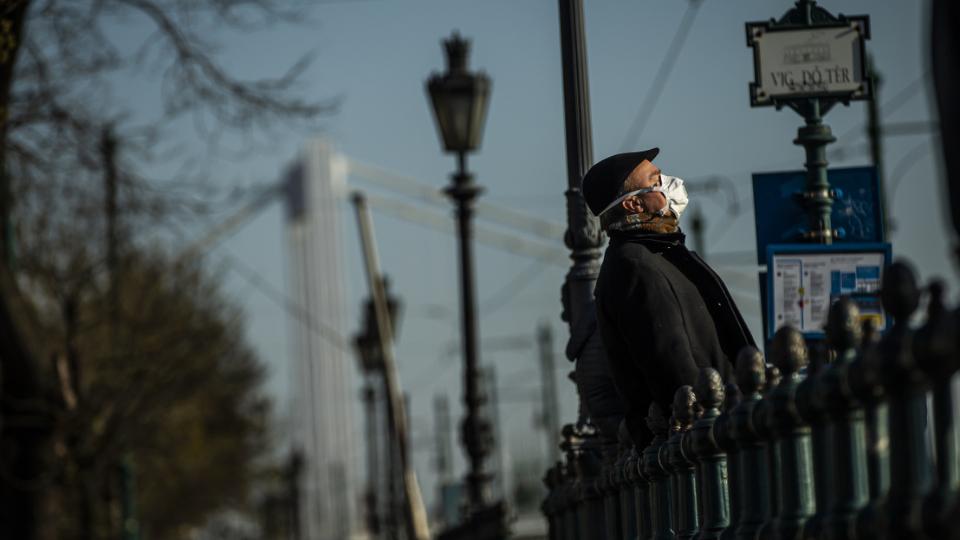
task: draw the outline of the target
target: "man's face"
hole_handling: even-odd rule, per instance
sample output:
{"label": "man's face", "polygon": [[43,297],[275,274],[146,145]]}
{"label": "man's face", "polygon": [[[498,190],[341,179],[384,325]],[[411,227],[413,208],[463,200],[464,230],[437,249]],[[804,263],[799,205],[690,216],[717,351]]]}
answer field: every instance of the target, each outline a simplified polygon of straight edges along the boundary
{"label": "man's face", "polygon": [[660,181],[661,170],[649,160],[645,160],[636,166],[624,182],[623,191],[627,192],[654,186]]}
{"label": "man's face", "polygon": [[[644,160],[636,166],[624,182],[623,191],[628,192],[651,187],[660,183],[661,170],[648,160]],[[624,209],[631,213],[654,213],[666,206],[666,198],[662,192],[650,192],[645,194],[635,195],[627,198],[621,203]]]}

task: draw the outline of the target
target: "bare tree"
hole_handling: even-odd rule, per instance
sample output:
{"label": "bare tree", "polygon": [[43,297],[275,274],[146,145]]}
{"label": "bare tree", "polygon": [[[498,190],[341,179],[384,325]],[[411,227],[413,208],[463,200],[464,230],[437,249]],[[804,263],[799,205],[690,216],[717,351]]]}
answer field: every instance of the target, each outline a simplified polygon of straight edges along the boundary
{"label": "bare tree", "polygon": [[[169,352],[146,346],[142,335],[120,331],[132,319],[128,304],[147,292],[123,286],[131,276],[129,265],[154,227],[204,209],[211,199],[196,188],[201,177],[187,158],[173,158],[179,166],[173,182],[149,177],[153,161],[171,162],[171,126],[187,117],[207,140],[216,141],[221,134],[255,134],[314,121],[335,110],[336,100],[313,100],[297,97],[298,84],[311,59],[305,54],[274,78],[248,81],[237,78],[217,60],[217,44],[209,38],[215,28],[252,29],[302,18],[285,0],[0,0],[0,246],[0,470],[0,520],[15,538],[37,538],[39,512],[59,503],[48,491],[55,482],[71,484],[80,500],[79,530],[94,537],[105,515],[89,501],[111,496],[97,477],[125,448],[127,437],[139,425],[128,418],[142,400],[163,403],[172,382],[157,385],[160,393],[134,396],[95,387],[114,366],[139,366]],[[147,65],[161,89],[160,115],[145,122],[116,99],[115,75],[135,65]],[[150,26],[137,48],[118,48],[109,36],[109,26],[131,21]],[[111,344],[109,351],[91,347],[91,338]]]}

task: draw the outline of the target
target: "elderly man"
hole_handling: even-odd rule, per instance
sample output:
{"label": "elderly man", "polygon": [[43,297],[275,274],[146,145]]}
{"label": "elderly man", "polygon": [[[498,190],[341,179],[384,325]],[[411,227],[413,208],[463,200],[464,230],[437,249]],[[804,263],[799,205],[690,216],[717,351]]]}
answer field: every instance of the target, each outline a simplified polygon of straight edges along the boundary
{"label": "elderly man", "polygon": [[721,279],[694,253],[687,250],[678,223],[678,203],[686,204],[685,190],[681,201],[675,198],[676,179],[662,174],[653,161],[660,149],[656,149],[615,155],[596,163],[582,180],[582,192],[591,211],[600,218],[602,226],[610,238],[595,289],[597,317],[613,380],[624,406],[627,426],[636,444],[645,446],[651,437],[643,421],[651,401],[656,401],[669,410],[675,390],[682,385],[693,384],[701,367],[714,367],[727,379],[731,371],[731,361],[743,346],[755,343]]}

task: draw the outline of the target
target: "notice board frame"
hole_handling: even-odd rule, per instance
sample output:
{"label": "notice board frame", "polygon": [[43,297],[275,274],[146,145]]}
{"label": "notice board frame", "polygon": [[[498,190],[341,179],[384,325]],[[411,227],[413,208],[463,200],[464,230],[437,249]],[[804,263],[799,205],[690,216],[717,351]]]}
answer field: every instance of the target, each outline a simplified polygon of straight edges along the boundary
{"label": "notice board frame", "polygon": [[[866,242],[864,243],[806,244],[771,244],[767,245],[766,262],[766,299],[765,334],[766,340],[771,340],[777,330],[775,318],[775,307],[776,303],[774,283],[774,267],[773,262],[775,256],[792,254],[805,255],[856,253],[864,253],[881,254],[883,258],[880,278],[882,282],[883,274],[892,262],[892,245],[888,242]],[[804,337],[809,340],[821,340],[825,338],[825,333],[821,330],[803,332]],[[888,329],[892,326],[891,318],[884,313],[885,324],[881,331]],[[879,302],[879,289],[875,294]]]}

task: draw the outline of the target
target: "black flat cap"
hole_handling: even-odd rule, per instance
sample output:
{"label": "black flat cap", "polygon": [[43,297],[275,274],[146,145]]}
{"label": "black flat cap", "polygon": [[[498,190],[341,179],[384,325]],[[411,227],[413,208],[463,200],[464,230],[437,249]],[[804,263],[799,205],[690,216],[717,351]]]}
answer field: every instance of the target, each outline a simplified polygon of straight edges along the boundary
{"label": "black flat cap", "polygon": [[623,186],[623,182],[636,166],[645,160],[651,161],[659,154],[659,147],[643,151],[617,154],[604,159],[592,166],[581,181],[581,190],[588,206],[593,214],[597,216],[611,203],[617,198]]}

